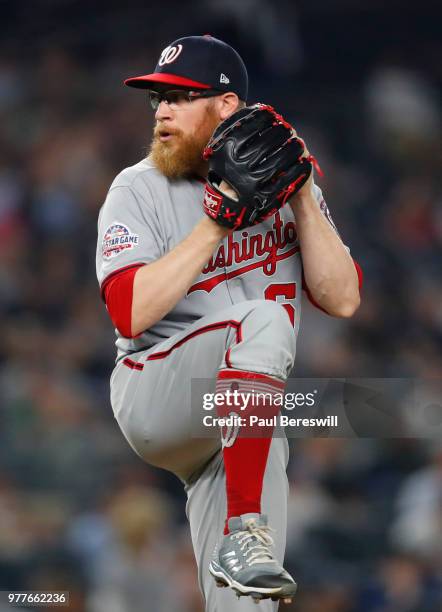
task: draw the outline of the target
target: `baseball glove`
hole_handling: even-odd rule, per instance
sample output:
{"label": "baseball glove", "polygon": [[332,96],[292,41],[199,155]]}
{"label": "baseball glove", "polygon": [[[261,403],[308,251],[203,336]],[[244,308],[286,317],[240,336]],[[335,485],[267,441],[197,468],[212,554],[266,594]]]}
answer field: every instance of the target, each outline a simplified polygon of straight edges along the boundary
{"label": "baseball glove", "polygon": [[[297,192],[308,179],[312,171],[312,164],[317,167],[316,160],[311,156],[305,156],[305,148],[303,140],[297,137],[292,126],[269,105],[258,104],[238,110],[217,127],[203,153],[204,158],[210,162],[204,198],[204,209],[207,215],[223,226],[236,230],[242,229],[259,223],[274,214],[284,205],[289,196]],[[237,199],[228,196],[219,189],[221,181],[225,181],[236,193]]]}

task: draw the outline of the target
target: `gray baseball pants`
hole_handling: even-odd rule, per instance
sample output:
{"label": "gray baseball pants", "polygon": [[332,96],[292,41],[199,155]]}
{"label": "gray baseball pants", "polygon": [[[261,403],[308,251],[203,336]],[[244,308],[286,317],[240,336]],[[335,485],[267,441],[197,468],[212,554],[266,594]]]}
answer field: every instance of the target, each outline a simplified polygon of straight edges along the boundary
{"label": "gray baseball pants", "polygon": [[[256,612],[256,606],[250,598],[237,599],[233,591],[227,588],[218,588],[207,570],[216,543],[222,536],[227,508],[225,478],[220,441],[218,438],[196,438],[192,426],[199,414],[205,414],[201,405],[192,406],[191,380],[197,378],[207,381],[207,392],[214,392],[217,375],[220,369],[229,368],[266,374],[285,380],[293,366],[296,347],[296,336],[286,311],[274,301],[254,300],[236,304],[200,319],[182,331],[149,349],[131,355],[117,364],[111,377],[111,402],[115,417],[128,442],[139,456],[148,463],[171,471],[183,481],[188,500],[186,508],[198,570],[199,582],[206,606],[206,612]],[[276,556],[282,564],[285,550],[288,486],[286,471],[288,459],[288,445],[285,437],[276,437],[272,440],[265,474],[261,501],[262,511],[268,515],[270,524],[276,531],[274,535]],[[260,612],[275,612],[279,604],[266,600],[259,604]]]}

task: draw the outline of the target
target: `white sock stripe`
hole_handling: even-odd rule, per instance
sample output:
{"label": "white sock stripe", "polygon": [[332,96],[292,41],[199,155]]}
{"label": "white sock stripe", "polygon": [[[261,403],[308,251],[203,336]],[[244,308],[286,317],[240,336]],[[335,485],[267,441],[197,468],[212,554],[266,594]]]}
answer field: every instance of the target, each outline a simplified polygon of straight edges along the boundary
{"label": "white sock stripe", "polygon": [[244,382],[219,380],[216,384],[216,388],[226,388],[230,389],[234,383],[236,388],[241,390],[244,389],[250,390],[259,387],[264,387],[275,392],[281,392],[283,389],[274,385],[269,384],[264,381],[258,380]]}
{"label": "white sock stripe", "polygon": [[[250,399],[250,396],[264,396],[264,400],[275,396],[279,397],[284,393],[271,387],[264,385],[255,385],[249,388],[242,387],[237,390],[240,398],[246,396]],[[233,391],[229,386],[217,386],[215,392],[223,395],[229,393],[230,396]],[[263,399],[262,397],[259,399]]]}
{"label": "white sock stripe", "polygon": [[265,381],[259,379],[253,380],[231,380],[219,379],[216,384],[216,388],[231,388],[234,383],[236,388],[243,389],[252,389],[258,387],[264,387],[276,391],[281,392],[285,386],[281,385],[274,385]]}

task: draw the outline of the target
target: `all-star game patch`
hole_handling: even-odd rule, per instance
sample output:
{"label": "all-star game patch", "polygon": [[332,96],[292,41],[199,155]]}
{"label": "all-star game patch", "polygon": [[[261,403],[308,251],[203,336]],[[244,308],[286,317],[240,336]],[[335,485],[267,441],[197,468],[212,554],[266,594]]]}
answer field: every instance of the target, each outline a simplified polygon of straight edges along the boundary
{"label": "all-star game patch", "polygon": [[132,249],[138,245],[139,241],[139,236],[131,232],[127,226],[121,223],[114,223],[105,232],[102,245],[102,254],[104,258],[109,260],[125,251]]}

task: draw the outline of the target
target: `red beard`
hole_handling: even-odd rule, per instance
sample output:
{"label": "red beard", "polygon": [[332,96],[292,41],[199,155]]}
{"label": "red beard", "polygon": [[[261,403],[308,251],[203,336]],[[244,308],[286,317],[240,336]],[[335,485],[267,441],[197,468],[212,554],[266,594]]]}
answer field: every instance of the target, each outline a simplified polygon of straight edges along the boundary
{"label": "red beard", "polygon": [[[219,121],[212,107],[207,106],[201,123],[192,135],[184,134],[181,130],[173,129],[168,129],[159,123],[155,127],[148,157],[162,174],[171,179],[180,179],[199,173],[204,165],[202,154],[205,147]],[[161,141],[160,136],[165,133],[172,135],[169,140]]]}

